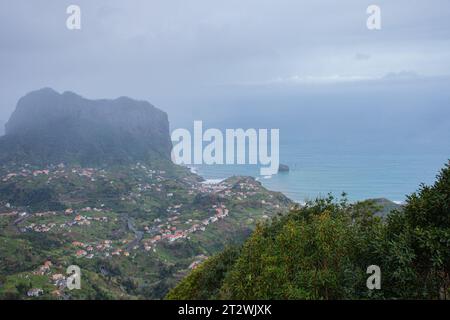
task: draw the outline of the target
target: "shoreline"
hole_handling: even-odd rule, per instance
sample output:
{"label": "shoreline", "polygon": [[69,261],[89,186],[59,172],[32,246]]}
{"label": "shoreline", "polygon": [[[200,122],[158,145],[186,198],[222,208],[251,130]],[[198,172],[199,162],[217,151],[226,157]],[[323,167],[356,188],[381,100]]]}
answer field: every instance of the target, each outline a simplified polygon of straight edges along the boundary
{"label": "shoreline", "polygon": [[[317,196],[310,199],[297,199],[293,198],[282,191],[272,189],[263,184],[264,180],[272,179],[273,176],[260,176],[256,177],[252,176],[249,176],[262,183],[265,188],[270,191],[277,192],[281,193],[287,197],[292,201],[302,206],[306,205],[306,203],[312,199],[316,199],[322,197],[319,193]],[[227,179],[233,176],[233,175],[223,178],[205,178],[201,173],[197,167],[191,166],[187,166],[191,173],[195,174],[199,176],[204,179],[203,184],[218,184]],[[368,197],[370,198],[359,200],[353,200],[348,203],[355,203],[363,201],[381,199],[385,199],[400,206],[406,204],[405,200],[392,200],[386,197]]]}

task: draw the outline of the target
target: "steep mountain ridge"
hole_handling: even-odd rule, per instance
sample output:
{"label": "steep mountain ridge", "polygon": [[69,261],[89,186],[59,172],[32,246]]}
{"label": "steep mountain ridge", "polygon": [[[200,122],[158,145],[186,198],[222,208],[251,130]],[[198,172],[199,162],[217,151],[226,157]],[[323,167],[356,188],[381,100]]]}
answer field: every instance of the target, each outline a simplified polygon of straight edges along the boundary
{"label": "steep mountain ridge", "polygon": [[[229,244],[241,244],[258,224],[291,207],[294,203],[282,194],[266,190],[261,183],[250,177],[232,177],[216,184],[202,183],[203,179],[184,167],[173,164],[169,157],[171,147],[167,115],[146,102],[123,98],[112,100],[89,100],[70,92],[60,94],[51,89],[44,89],[30,93],[22,98],[7,125],[7,134],[0,138],[0,262],[0,299],[161,299],[185,275],[208,257],[220,251]],[[82,289],[68,291],[66,269],[71,265],[78,265],[82,271]]]}
{"label": "steep mountain ridge", "polygon": [[124,163],[154,159],[170,159],[171,146],[168,117],[166,113],[156,108],[148,102],[134,100],[126,97],[122,97],[114,100],[89,100],[71,92],[60,94],[52,89],[46,88],[28,94],[20,99],[15,110],[5,127],[5,136],[0,139],[0,163],[12,161],[45,164],[63,162],[77,163],[85,165],[89,164],[112,163]]}

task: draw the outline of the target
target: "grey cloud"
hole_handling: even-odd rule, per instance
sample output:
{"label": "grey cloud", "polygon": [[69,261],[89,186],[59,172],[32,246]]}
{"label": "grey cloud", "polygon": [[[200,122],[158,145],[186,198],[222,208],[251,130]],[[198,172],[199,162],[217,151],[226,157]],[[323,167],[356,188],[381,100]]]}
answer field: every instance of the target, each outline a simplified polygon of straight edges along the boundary
{"label": "grey cloud", "polygon": [[92,98],[125,95],[148,100],[165,108],[181,108],[182,102],[193,96],[212,96],[210,87],[230,83],[261,83],[294,77],[312,79],[361,79],[379,77],[396,70],[410,70],[429,75],[450,74],[450,51],[449,22],[445,14],[450,8],[449,0],[436,0],[432,3],[422,0],[377,1],[382,8],[383,28],[380,32],[370,32],[365,28],[366,10],[371,1],[350,0],[340,1],[329,0],[309,1],[287,0],[220,0],[216,1],[204,0],[137,0],[123,1],[119,0],[77,1],[82,10],[82,31],[68,31],[65,27],[66,7],[74,2],[69,0],[53,1],[4,0],[0,4],[0,89],[0,118],[7,118],[19,97],[27,92],[41,87],[50,86],[60,91],[71,90]]}

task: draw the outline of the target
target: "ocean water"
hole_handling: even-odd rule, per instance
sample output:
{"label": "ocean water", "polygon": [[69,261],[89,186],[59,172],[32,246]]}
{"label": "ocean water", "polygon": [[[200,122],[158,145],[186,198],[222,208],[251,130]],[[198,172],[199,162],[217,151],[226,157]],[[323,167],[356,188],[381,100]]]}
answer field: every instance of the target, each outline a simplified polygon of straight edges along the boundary
{"label": "ocean water", "polygon": [[432,184],[440,170],[450,158],[450,154],[442,152],[385,152],[381,151],[377,152],[356,146],[345,148],[336,148],[332,146],[320,145],[308,146],[294,141],[280,145],[280,161],[290,167],[290,173],[281,173],[268,177],[260,176],[259,166],[251,165],[199,165],[190,167],[196,172],[209,181],[214,182],[235,175],[243,175],[256,177],[266,188],[275,191],[280,191],[293,200],[302,203],[306,201],[325,196],[329,193],[339,197],[345,191],[350,201],[355,201],[373,198],[385,198],[400,203],[404,202],[407,195],[417,190],[421,183]]}

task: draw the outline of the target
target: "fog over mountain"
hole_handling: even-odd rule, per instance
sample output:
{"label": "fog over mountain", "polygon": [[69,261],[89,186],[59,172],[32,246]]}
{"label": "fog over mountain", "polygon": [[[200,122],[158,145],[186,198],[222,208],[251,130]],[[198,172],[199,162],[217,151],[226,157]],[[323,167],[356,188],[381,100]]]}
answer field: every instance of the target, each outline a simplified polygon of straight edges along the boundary
{"label": "fog over mountain", "polygon": [[1,137],[4,133],[5,127],[4,129],[5,125],[5,122],[2,120],[0,120],[0,135]]}
{"label": "fog over mountain", "polygon": [[171,146],[167,114],[144,101],[138,101],[123,97],[113,100],[89,100],[71,92],[60,94],[48,87],[28,94],[20,99],[15,110],[7,123],[5,136],[0,138],[1,162],[15,161],[25,163],[36,163],[55,164],[62,162],[83,164],[118,163],[141,161],[152,159],[170,159]]}
{"label": "fog over mountain", "polygon": [[[176,0],[0,0],[0,300],[136,300],[174,298],[189,299],[364,299],[450,299],[450,163],[450,0]],[[183,128],[178,155],[195,163],[184,167],[171,162],[171,131]],[[212,307],[187,305],[178,309],[178,316],[213,316]],[[242,305],[245,314],[262,315],[261,305]],[[370,28],[370,21],[379,9],[379,28]],[[193,128],[195,121],[202,121],[203,137]],[[248,139],[242,139],[240,128],[247,130]],[[224,130],[235,129],[236,139]]]}
{"label": "fog over mountain", "polygon": [[209,1],[205,0],[133,1],[77,1],[82,13],[82,30],[71,31],[66,28],[66,9],[72,1],[4,1],[0,3],[0,35],[2,49],[0,55],[0,119],[8,119],[20,97],[36,88],[51,87],[60,92],[71,90],[91,99],[124,96],[150,101],[169,114],[172,128],[190,126],[194,120],[203,120],[207,126],[282,128],[281,140],[295,136],[310,140],[330,138],[356,145],[372,141],[395,148],[411,144],[434,145],[448,141],[449,95],[450,55],[449,0],[436,0],[431,4],[422,0],[377,1],[382,11],[382,30],[370,31],[366,27],[368,1],[348,0],[295,1],[289,0]]}

